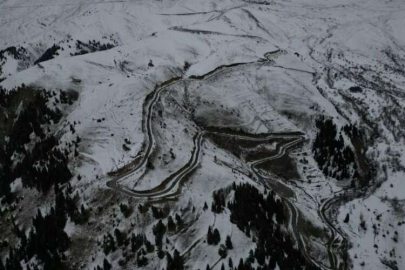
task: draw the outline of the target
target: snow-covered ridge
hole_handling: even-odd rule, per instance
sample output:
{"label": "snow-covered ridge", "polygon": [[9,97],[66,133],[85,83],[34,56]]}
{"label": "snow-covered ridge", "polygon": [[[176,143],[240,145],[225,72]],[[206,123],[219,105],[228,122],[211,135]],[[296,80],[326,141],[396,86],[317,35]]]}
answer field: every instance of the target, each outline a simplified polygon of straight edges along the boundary
{"label": "snow-covered ridge", "polygon": [[[140,217],[137,212],[126,218],[109,216],[121,202],[137,205],[153,203],[148,199],[161,199],[163,193],[172,215],[179,214],[191,225],[182,231],[167,236],[167,252],[173,254],[174,248],[187,255],[186,266],[191,269],[202,269],[209,265],[220,269],[217,251],[203,242],[207,228],[214,225],[234,238],[235,249],[228,253],[235,263],[246,258],[257,245],[229,220],[229,212],[218,214],[202,210],[205,203],[211,206],[213,191],[228,187],[235,181],[252,183],[262,190],[261,183],[287,196],[285,206],[294,218],[285,229],[293,235],[308,260],[325,269],[343,267],[350,269],[399,269],[405,268],[404,242],[405,232],[403,195],[405,170],[404,136],[405,112],[405,25],[403,1],[352,0],[256,1],[229,0],[219,1],[188,0],[184,1],[52,1],[0,0],[0,86],[9,91],[23,84],[50,92],[75,90],[79,95],[78,100],[64,112],[65,116],[56,131],[63,145],[81,138],[78,156],[71,159],[69,165],[74,176],[70,182],[81,203],[92,208],[102,207],[105,213],[91,216],[89,224],[84,226],[69,222],[66,229],[75,243],[96,226],[101,235],[89,234],[88,250],[81,255],[72,248],[70,260],[91,269],[108,259],[116,269],[126,250],[118,250],[106,256],[97,246],[100,236],[117,228],[129,234],[137,230],[153,240],[152,227],[157,223],[149,214]],[[319,130],[314,123],[322,117],[332,120],[345,145],[355,153],[358,166],[371,166],[367,184],[362,186],[351,179],[338,180],[323,171],[314,155],[313,143]],[[211,128],[252,136],[279,133],[288,143],[287,133],[299,132],[300,143],[277,155],[277,159],[262,166],[254,174],[249,163],[205,134]],[[108,173],[136,167],[140,159],[142,169],[132,171],[119,181],[119,185],[107,185],[113,178]],[[166,259],[153,261],[149,253],[149,264],[143,268],[166,268]],[[361,130],[361,139],[351,137],[342,130],[351,125]],[[290,179],[288,172],[280,173],[286,165],[300,179]],[[266,151],[280,150],[278,142],[271,142]],[[252,152],[261,150],[239,141],[244,148]],[[13,192],[24,192],[20,185],[13,184]],[[37,206],[44,208],[50,206],[49,198]],[[148,106],[149,98],[158,90],[152,106]],[[132,197],[137,191],[150,195]],[[75,122],[75,134],[69,129]],[[157,191],[166,180],[169,184]],[[165,194],[169,186],[173,193]]]}

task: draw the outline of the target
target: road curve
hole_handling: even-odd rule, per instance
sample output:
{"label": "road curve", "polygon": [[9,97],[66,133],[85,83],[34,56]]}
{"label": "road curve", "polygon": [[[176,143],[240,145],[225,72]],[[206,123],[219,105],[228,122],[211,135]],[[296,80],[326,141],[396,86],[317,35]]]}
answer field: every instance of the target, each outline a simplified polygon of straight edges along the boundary
{"label": "road curve", "polygon": [[[265,58],[255,62],[242,63],[238,63],[220,66],[205,74],[200,76],[191,76],[188,78],[173,78],[168,80],[155,88],[155,89],[150,100],[146,100],[148,103],[146,107],[143,124],[143,129],[146,133],[145,138],[146,149],[144,153],[141,154],[141,160],[139,164],[132,169],[115,177],[107,182],[106,186],[118,192],[131,196],[148,197],[145,193],[128,189],[120,186],[118,182],[125,177],[139,170],[144,166],[145,166],[154,148],[155,142],[152,130],[152,116],[154,107],[160,96],[161,92],[171,86],[188,81],[206,81],[215,77],[228,69],[242,65],[263,64],[271,62],[271,57],[275,56],[281,53],[281,49],[277,51],[266,53]],[[153,192],[149,197],[155,196]],[[170,190],[166,191],[170,193]]]}
{"label": "road curve", "polygon": [[[169,80],[157,87],[154,91],[150,100],[146,100],[147,104],[145,112],[145,119],[144,123],[146,149],[144,153],[140,153],[141,161],[132,169],[117,176],[114,176],[112,180],[107,181],[106,186],[115,191],[132,197],[145,198],[162,198],[172,196],[177,190],[173,190],[179,186],[180,181],[198,166],[204,133],[204,131],[199,131],[194,138],[194,148],[190,159],[188,163],[170,177],[169,181],[149,190],[136,191],[120,186],[119,181],[125,177],[141,169],[147,162],[154,148],[155,142],[152,130],[152,117],[155,104],[159,99],[161,92],[169,87],[179,83],[190,81],[205,81],[217,76],[228,69],[241,65],[260,64],[271,63],[271,57],[279,55],[283,51],[277,50],[278,51],[265,53],[265,59],[261,59],[257,62],[241,63],[221,66],[201,76],[193,76],[189,78],[174,78]],[[290,224],[300,249],[303,253],[306,259],[322,269],[338,269],[338,257],[333,251],[334,244],[338,241],[343,244],[343,248],[347,248],[347,242],[342,233],[339,232],[327,218],[325,212],[335,200],[328,200],[319,208],[319,214],[332,233],[332,237],[327,246],[331,267],[327,267],[313,259],[308,253],[305,244],[297,227],[298,218],[299,212],[291,201],[279,194],[285,204],[290,210],[291,215]],[[268,187],[264,177],[257,171],[256,166],[261,163],[280,158],[285,155],[286,151],[304,140],[304,135],[271,134],[262,138],[257,138],[241,135],[232,135],[243,140],[260,141],[278,138],[294,140],[283,145],[279,148],[278,154],[248,163],[252,171],[264,186]],[[342,240],[338,240],[337,234]]]}
{"label": "road curve", "polygon": [[[302,251],[305,258],[321,269],[330,269],[335,270],[340,269],[340,258],[336,254],[336,249],[338,250],[347,249],[347,244],[348,242],[343,233],[340,232],[326,216],[326,211],[330,208],[332,204],[336,202],[339,198],[334,197],[325,201],[318,209],[318,213],[322,220],[328,227],[332,235],[326,246],[327,248],[330,263],[329,267],[320,262],[318,262],[310,256],[307,250],[306,245],[303,240],[297,226],[299,211],[291,201],[284,196],[276,192],[282,199],[285,205],[289,208],[291,216],[290,223],[294,236],[296,239],[300,250]],[[304,140],[304,136],[295,136],[295,137],[296,139],[280,147],[278,153],[272,156],[257,160],[249,163],[252,171],[263,186],[269,188],[269,187],[266,181],[270,179],[260,174],[256,166],[261,163],[271,160],[274,160],[280,158],[285,155],[287,150],[295,146]],[[335,250],[335,244],[339,245]],[[290,140],[294,136],[289,136]]]}
{"label": "road curve", "polygon": [[170,196],[172,195],[173,191],[177,191],[174,188],[179,185],[180,180],[186,176],[196,168],[199,163],[199,160],[204,132],[199,132],[194,140],[194,147],[192,155],[188,163],[175,173],[172,178],[170,182],[166,184],[166,183],[150,190],[139,191],[127,189],[124,187],[122,187],[117,184],[118,178],[107,182],[107,186],[115,191],[120,192],[133,197],[154,199],[159,198]]}
{"label": "road curve", "polygon": [[[298,244],[298,246],[302,253],[305,258],[310,262],[322,269],[324,267],[311,257],[307,251],[306,246],[299,232],[297,227],[298,217],[298,211],[294,205],[285,197],[275,191],[282,199],[283,202],[289,209],[291,217],[290,218],[290,225],[293,231],[294,236]],[[304,136],[295,136],[295,140],[284,145],[280,146],[278,153],[272,156],[268,157],[252,162],[250,162],[250,166],[252,171],[255,175],[259,181],[264,187],[269,188],[268,183],[267,185],[266,179],[269,179],[260,174],[256,166],[261,163],[271,160],[277,159],[285,155],[287,150],[291,148],[304,140]]]}

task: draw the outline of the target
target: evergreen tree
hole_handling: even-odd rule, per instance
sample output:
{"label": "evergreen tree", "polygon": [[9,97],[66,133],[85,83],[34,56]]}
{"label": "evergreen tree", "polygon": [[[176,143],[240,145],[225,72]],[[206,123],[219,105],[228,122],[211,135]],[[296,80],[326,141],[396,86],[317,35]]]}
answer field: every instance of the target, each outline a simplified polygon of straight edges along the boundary
{"label": "evergreen tree", "polygon": [[215,228],[213,234],[214,245],[217,245],[221,240],[220,234],[218,230],[218,229]]}
{"label": "evergreen tree", "polygon": [[102,244],[103,250],[105,255],[107,255],[111,252],[114,252],[116,249],[114,238],[112,237],[110,233],[107,233],[107,235],[104,235],[103,242],[103,246]]}
{"label": "evergreen tree", "polygon": [[232,250],[233,248],[233,246],[230,235],[227,235],[225,244],[227,248],[227,249]]}
{"label": "evergreen tree", "polygon": [[183,221],[179,215],[177,213],[175,217],[176,219],[177,225],[180,229],[182,227],[184,223],[183,222]]}
{"label": "evergreen tree", "polygon": [[225,245],[221,244],[218,250],[218,253],[221,258],[226,258],[227,254],[227,249]]}
{"label": "evergreen tree", "polygon": [[211,226],[208,227],[207,236],[207,241],[208,245],[213,245],[214,243],[213,235],[212,231]]}
{"label": "evergreen tree", "polygon": [[182,257],[179,252],[175,249],[173,254],[173,258],[169,253],[167,256],[167,270],[184,270],[184,261]]}
{"label": "evergreen tree", "polygon": [[156,219],[162,219],[164,216],[164,214],[162,210],[157,208],[153,206],[151,207],[153,216]]}
{"label": "evergreen tree", "polygon": [[350,218],[349,214],[348,212],[344,220],[344,223],[348,223]]}
{"label": "evergreen tree", "polygon": [[112,268],[112,266],[106,258],[104,258],[103,265],[103,270],[111,270]]}
{"label": "evergreen tree", "polygon": [[219,214],[220,213],[224,210],[225,204],[225,199],[224,192],[221,190],[217,191],[216,190],[213,194],[213,200],[211,208],[212,212]]}
{"label": "evergreen tree", "polygon": [[228,261],[229,268],[232,270],[233,268],[233,262],[231,256]]}
{"label": "evergreen tree", "polygon": [[237,270],[245,270],[245,268],[244,263],[242,258],[241,257],[238,265]]}
{"label": "evergreen tree", "polygon": [[169,216],[168,219],[168,224],[167,222],[168,230],[169,231],[171,231],[172,232],[176,230],[176,225],[173,220],[172,216]]}
{"label": "evergreen tree", "polygon": [[123,235],[119,229],[117,227],[114,231],[114,236],[115,234],[116,241],[118,245],[118,246],[122,246],[123,245],[125,240]]}
{"label": "evergreen tree", "polygon": [[153,228],[153,232],[155,236],[155,243],[157,246],[161,246],[162,245],[162,241],[163,237],[166,232],[166,228],[162,221],[163,220],[159,220],[159,221]]}

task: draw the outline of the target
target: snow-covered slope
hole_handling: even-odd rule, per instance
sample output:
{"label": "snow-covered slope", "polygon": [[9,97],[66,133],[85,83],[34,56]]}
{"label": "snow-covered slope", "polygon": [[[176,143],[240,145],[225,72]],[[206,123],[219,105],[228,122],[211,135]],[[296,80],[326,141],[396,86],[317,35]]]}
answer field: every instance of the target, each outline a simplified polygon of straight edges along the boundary
{"label": "snow-covered slope", "polygon": [[[34,128],[27,141],[19,148],[12,143],[19,132],[13,130],[21,114],[34,99],[24,91],[36,92],[43,88],[50,96],[45,105],[54,110],[61,110],[61,120],[40,122],[45,135],[57,138],[57,148],[66,153],[71,177],[59,187],[69,193],[75,203],[84,207],[86,222],[80,222],[63,211],[68,219],[64,229],[70,239],[69,248],[57,251],[64,264],[76,269],[108,268],[109,263],[113,269],[177,269],[171,263],[177,249],[186,269],[221,269],[222,263],[229,269],[229,257],[237,268],[240,259],[256,269],[264,264],[259,262],[260,229],[243,230],[231,208],[239,184],[250,183],[262,194],[274,192],[274,201],[282,202],[285,222],[272,218],[280,239],[287,239],[282,247],[273,248],[285,251],[273,269],[300,269],[304,264],[286,266],[290,250],[297,250],[309,269],[405,269],[405,206],[404,202],[405,156],[404,136],[405,114],[405,5],[403,1],[351,0],[258,1],[228,0],[98,1],[0,0],[0,85],[6,95],[18,91],[15,98],[4,98],[0,120],[2,152],[0,177],[9,179],[14,200],[3,200],[1,207],[0,228],[5,245],[0,250],[0,259],[5,263],[11,246],[20,251],[25,242],[17,226],[30,239],[29,231],[38,231],[32,221],[40,208],[43,215],[51,214],[59,189],[38,192],[28,184],[24,173],[14,171],[20,163],[37,168],[47,166],[42,163],[22,163],[43,139]],[[176,220],[177,229],[163,234],[163,244],[155,239],[159,219],[169,228],[168,215]],[[131,235],[143,234],[156,248],[152,253],[146,244],[134,249]],[[222,241],[216,246],[206,242],[208,226],[218,228]],[[43,256],[30,254],[20,265],[44,265]],[[223,211],[210,210],[212,203],[217,204],[215,192],[226,194]],[[234,249],[226,248],[227,256],[222,257],[217,253],[228,234],[232,239]],[[75,102],[61,103],[64,93],[78,93]],[[276,257],[267,253],[266,264],[272,265]],[[151,210],[153,205],[164,212],[163,218]],[[116,229],[129,240],[121,244]],[[109,234],[117,246],[110,250]],[[121,205],[129,205],[128,213]]]}

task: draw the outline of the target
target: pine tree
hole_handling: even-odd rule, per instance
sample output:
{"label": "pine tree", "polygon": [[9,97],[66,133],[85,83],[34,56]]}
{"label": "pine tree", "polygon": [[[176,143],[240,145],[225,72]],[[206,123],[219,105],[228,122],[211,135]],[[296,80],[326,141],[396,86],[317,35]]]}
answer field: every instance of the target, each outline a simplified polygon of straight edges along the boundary
{"label": "pine tree", "polygon": [[103,250],[105,255],[107,255],[111,252],[114,252],[116,250],[114,238],[112,237],[110,233],[107,233],[107,235],[104,235],[103,244]]}
{"label": "pine tree", "polygon": [[218,253],[221,258],[226,258],[227,254],[227,250],[225,246],[226,245],[221,244],[218,250]]}
{"label": "pine tree", "polygon": [[153,228],[153,232],[155,236],[155,243],[157,246],[161,246],[162,245],[162,241],[163,237],[166,232],[166,228],[162,221],[163,220],[159,220],[159,221]]}
{"label": "pine tree", "polygon": [[245,268],[244,263],[242,258],[240,258],[239,264],[237,270],[245,270]]}
{"label": "pine tree", "polygon": [[112,268],[111,264],[109,262],[106,258],[104,258],[103,265],[103,270],[111,270]]}
{"label": "pine tree", "polygon": [[124,237],[120,230],[117,227],[114,231],[114,236],[115,234],[116,241],[118,245],[118,246],[122,246],[124,243]]}
{"label": "pine tree", "polygon": [[229,268],[232,270],[233,268],[233,262],[231,256],[228,261]]}
{"label": "pine tree", "polygon": [[213,245],[214,243],[213,235],[211,227],[209,225],[207,235],[207,241],[208,245]]}
{"label": "pine tree", "polygon": [[349,214],[348,212],[344,220],[344,223],[348,223],[350,218]]}
{"label": "pine tree", "polygon": [[157,249],[157,254],[159,259],[163,259],[165,255],[165,253],[162,249],[162,247],[158,246]]}
{"label": "pine tree", "polygon": [[226,244],[227,249],[232,250],[233,248],[233,246],[230,235],[227,235],[225,244]]}
{"label": "pine tree", "polygon": [[176,218],[177,225],[180,229],[184,224],[184,223],[180,216],[177,214],[176,214],[175,218]]}
{"label": "pine tree", "polygon": [[173,254],[173,258],[169,253],[167,256],[167,270],[184,270],[184,261],[182,257],[179,252],[175,249]]}
{"label": "pine tree", "polygon": [[221,240],[220,234],[218,230],[218,229],[215,228],[213,234],[214,245],[217,245]]}
{"label": "pine tree", "polygon": [[169,216],[168,219],[168,224],[167,222],[168,230],[169,231],[171,231],[172,232],[176,230],[176,225],[173,220],[172,216]]}

